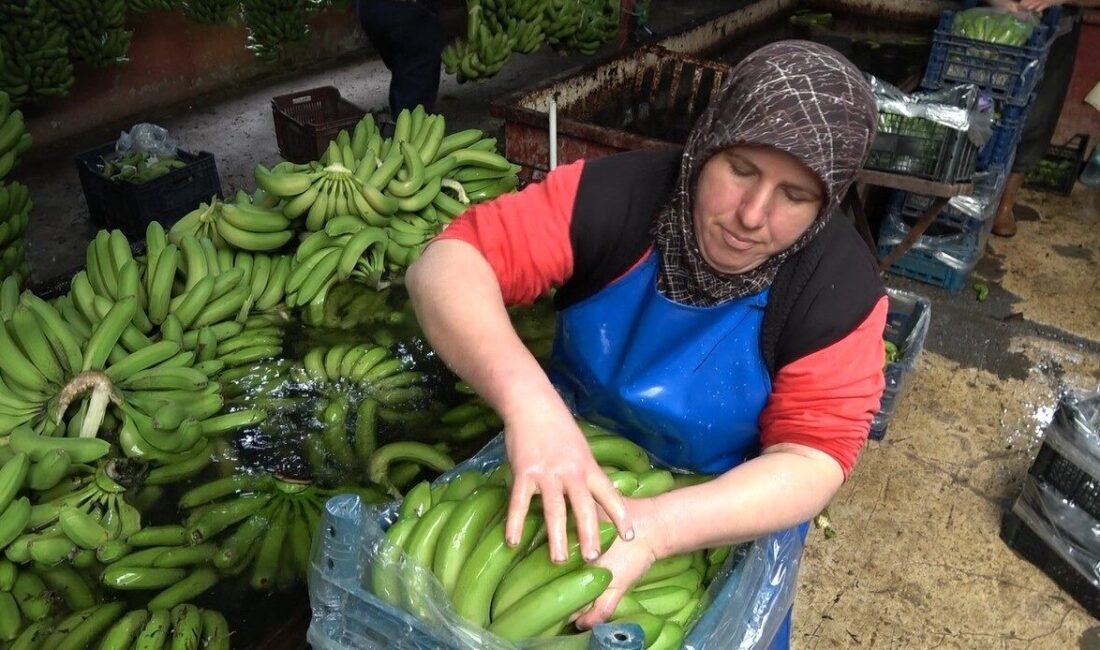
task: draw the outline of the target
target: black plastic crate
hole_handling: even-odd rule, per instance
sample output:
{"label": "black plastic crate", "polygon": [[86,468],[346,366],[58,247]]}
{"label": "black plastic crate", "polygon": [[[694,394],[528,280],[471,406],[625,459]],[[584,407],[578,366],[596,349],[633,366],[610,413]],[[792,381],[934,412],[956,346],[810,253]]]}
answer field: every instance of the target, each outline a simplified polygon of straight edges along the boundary
{"label": "black plastic crate", "polygon": [[977,147],[970,141],[967,132],[958,131],[924,118],[881,112],[879,116],[879,127],[864,167],[869,169],[902,174],[948,183],[965,182],[971,179],[975,170]]}
{"label": "black plastic crate", "polygon": [[1001,519],[1000,538],[1024,559],[1036,566],[1072,597],[1094,617],[1100,618],[1100,591],[1084,576],[1061,556],[1051,545],[1051,541],[1030,528],[1021,518],[1011,511],[1006,511]]}
{"label": "black plastic crate", "polygon": [[1027,44],[1019,47],[991,43],[953,35],[951,31],[956,12],[945,10],[934,33],[932,48],[922,85],[926,88],[935,89],[950,85],[970,83],[982,88],[992,97],[1016,106],[1026,107],[1042,75],[1053,25],[1057,25],[1059,11],[1047,11],[1042,24],[1037,26]]}
{"label": "black plastic crate", "polygon": [[326,86],[273,97],[271,103],[277,142],[281,154],[286,160],[297,163],[306,163],[319,160],[331,141],[335,139],[339,132],[346,129],[350,132],[368,111],[342,98],[338,89],[332,86]]}
{"label": "black plastic crate", "polygon": [[[1007,175],[1004,167],[995,166],[974,176],[974,189],[971,195],[952,199],[937,216],[936,222],[956,228],[962,231],[973,231],[980,230],[992,216],[1003,190]],[[905,221],[914,221],[930,207],[935,199],[933,196],[901,191],[894,191],[891,197],[888,208],[890,212],[901,215]],[[960,200],[969,200],[974,207],[965,211],[954,206]],[[980,207],[975,202],[984,202],[983,214],[978,215],[973,214],[975,208]]]}
{"label": "black plastic crate", "polygon": [[1050,443],[1044,442],[1041,446],[1036,458],[1028,472],[1032,476],[1057,490],[1068,500],[1100,521],[1100,477],[1094,477],[1062,455]]}
{"label": "black plastic crate", "polygon": [[130,240],[143,239],[148,223],[158,221],[167,229],[180,218],[214,196],[222,197],[221,185],[214,157],[211,153],[201,152],[194,154],[181,150],[177,152],[178,158],[187,165],[142,184],[111,180],[103,175],[103,157],[113,155],[116,143],[112,142],[78,155],[74,158],[92,222],[96,226],[121,229]]}
{"label": "black plastic crate", "polygon": [[1065,196],[1070,195],[1080,173],[1089,142],[1089,134],[1079,133],[1062,145],[1049,145],[1043,159],[1025,175],[1024,187]]}
{"label": "black plastic crate", "polygon": [[874,416],[870,430],[870,439],[880,440],[884,437],[890,420],[907,388],[913,375],[929,329],[931,314],[930,300],[919,295],[890,288],[887,291],[889,304],[884,339],[898,346],[899,356],[896,361],[888,364],[884,367],[885,385],[879,410]]}

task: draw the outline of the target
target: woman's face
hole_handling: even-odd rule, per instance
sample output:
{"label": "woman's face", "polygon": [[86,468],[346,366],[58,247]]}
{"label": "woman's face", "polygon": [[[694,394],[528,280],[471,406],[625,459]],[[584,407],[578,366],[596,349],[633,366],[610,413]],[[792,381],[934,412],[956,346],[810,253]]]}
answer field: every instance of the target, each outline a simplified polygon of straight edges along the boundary
{"label": "woman's face", "polygon": [[825,187],[815,174],[792,155],[768,146],[742,145],[726,149],[712,156],[703,166],[696,186],[693,219],[699,249],[705,261],[717,271],[733,274],[749,271],[793,244],[817,217],[825,198]]}

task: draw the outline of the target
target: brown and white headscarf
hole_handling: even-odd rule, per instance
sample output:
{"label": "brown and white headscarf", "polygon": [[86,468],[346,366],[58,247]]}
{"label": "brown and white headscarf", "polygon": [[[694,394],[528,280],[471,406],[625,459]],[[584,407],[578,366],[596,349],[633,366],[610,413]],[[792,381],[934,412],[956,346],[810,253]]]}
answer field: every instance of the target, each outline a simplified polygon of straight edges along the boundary
{"label": "brown and white headscarf", "polygon": [[[679,303],[696,306],[714,306],[768,288],[784,260],[802,248],[820,232],[854,180],[875,135],[877,113],[872,93],[861,72],[838,52],[813,42],[792,40],[774,43],[759,49],[738,64],[689,135],[681,161],[680,173],[672,198],[655,222],[654,235],[661,259],[658,287],[664,296]],[[820,177],[828,193],[817,218],[793,245],[748,272],[737,274],[720,273],[705,262],[699,250],[693,224],[694,193],[698,175],[706,161],[718,151],[739,144],[768,145],[794,155]]]}

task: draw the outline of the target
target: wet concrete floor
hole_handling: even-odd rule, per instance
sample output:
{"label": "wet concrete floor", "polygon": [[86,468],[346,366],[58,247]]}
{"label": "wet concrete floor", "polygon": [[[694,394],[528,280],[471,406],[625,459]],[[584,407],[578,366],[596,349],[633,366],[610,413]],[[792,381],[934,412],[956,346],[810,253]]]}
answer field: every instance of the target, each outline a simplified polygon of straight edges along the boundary
{"label": "wet concrete floor", "polygon": [[[889,275],[886,283],[932,299],[932,325],[918,370],[882,442],[869,442],[850,480],[830,506],[836,538],[811,530],[796,599],[793,648],[1062,648],[1093,647],[1097,622],[1038,570],[1014,554],[997,536],[1001,514],[1017,495],[1059,395],[1068,390],[1097,390],[1100,378],[1100,194],[1079,185],[1069,199],[1025,191],[1021,201],[1038,211],[1038,219],[1022,221],[1015,239],[992,239],[973,277],[988,282],[990,298],[980,303],[969,289],[955,294]],[[250,189],[252,165],[279,159],[268,100],[279,93],[331,84],[355,103],[374,110],[385,105],[389,73],[365,46],[363,56],[322,69],[289,74],[153,115],[135,117],[164,124],[187,149],[215,152],[225,192]],[[20,168],[18,178],[30,187],[35,206],[29,253],[36,282],[69,272],[83,261],[85,243],[94,235],[70,156],[114,136],[114,126],[54,148]],[[561,56],[545,50],[534,55],[514,57],[499,76],[484,83],[459,85],[444,76],[438,110],[447,116],[450,129],[500,127],[487,113],[490,100],[586,61],[585,56]],[[688,0],[671,6],[654,2],[654,26],[666,30],[723,6],[716,0]],[[448,16],[448,29],[461,30],[461,17]]]}

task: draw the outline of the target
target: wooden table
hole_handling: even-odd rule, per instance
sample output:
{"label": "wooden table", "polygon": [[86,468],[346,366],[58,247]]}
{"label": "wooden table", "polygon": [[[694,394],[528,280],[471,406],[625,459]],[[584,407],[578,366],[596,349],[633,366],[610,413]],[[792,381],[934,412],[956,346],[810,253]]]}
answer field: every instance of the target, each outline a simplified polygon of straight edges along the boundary
{"label": "wooden table", "polygon": [[927,180],[907,175],[864,169],[858,173],[856,182],[849,188],[843,203],[851,211],[857,228],[872,252],[877,257],[877,248],[866,217],[863,201],[860,197],[860,186],[872,185],[932,196],[934,200],[918,219],[903,241],[878,262],[880,272],[884,272],[913,246],[944,208],[951,197],[970,194],[974,190],[971,182],[951,184]]}

